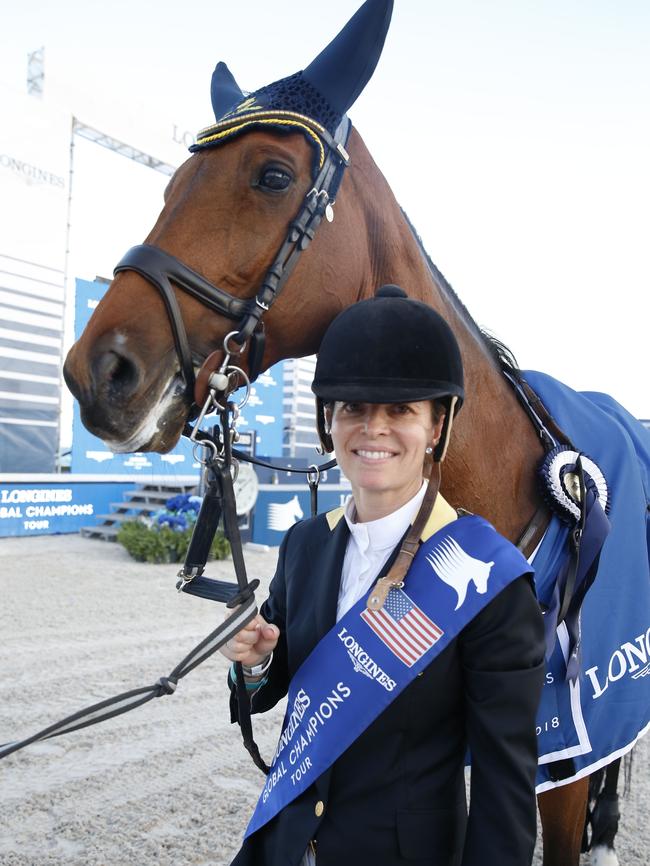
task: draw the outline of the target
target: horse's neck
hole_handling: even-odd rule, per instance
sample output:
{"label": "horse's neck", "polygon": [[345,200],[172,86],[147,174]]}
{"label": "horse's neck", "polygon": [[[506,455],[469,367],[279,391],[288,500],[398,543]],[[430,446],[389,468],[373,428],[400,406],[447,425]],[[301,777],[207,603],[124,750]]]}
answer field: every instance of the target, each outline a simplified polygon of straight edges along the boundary
{"label": "horse's neck", "polygon": [[543,453],[537,434],[490,353],[479,331],[445,288],[436,281],[424,253],[387,184],[359,136],[355,135],[351,142],[351,153],[356,171],[351,172],[352,197],[361,205],[367,231],[367,264],[358,296],[369,297],[380,284],[393,283],[401,286],[412,296],[428,302],[443,315],[454,331],[462,351],[465,377],[465,403],[454,425],[449,452],[443,468],[442,492],[452,504],[482,515],[511,540],[517,539],[540,504],[535,479],[535,468]]}

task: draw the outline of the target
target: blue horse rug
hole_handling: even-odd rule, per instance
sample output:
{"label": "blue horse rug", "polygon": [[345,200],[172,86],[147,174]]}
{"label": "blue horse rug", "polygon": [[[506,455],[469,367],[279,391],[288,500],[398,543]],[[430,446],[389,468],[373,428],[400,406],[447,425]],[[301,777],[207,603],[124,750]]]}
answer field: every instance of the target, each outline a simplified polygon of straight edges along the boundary
{"label": "blue horse rug", "polygon": [[[609,518],[612,528],[603,546],[596,578],[586,595],[581,614],[581,636],[582,654],[580,675],[573,683],[566,678],[568,635],[564,624],[558,628],[556,645],[548,661],[546,679],[537,724],[539,755],[537,793],[584,777],[630,750],[640,736],[650,730],[650,489],[650,431],[607,395],[590,392],[577,392],[544,374],[526,371],[523,377],[576,448],[597,463],[606,480],[609,492]],[[542,604],[550,602],[555,579],[566,558],[569,527],[555,516],[533,560],[538,595]],[[565,769],[558,780],[557,761],[563,761]]]}

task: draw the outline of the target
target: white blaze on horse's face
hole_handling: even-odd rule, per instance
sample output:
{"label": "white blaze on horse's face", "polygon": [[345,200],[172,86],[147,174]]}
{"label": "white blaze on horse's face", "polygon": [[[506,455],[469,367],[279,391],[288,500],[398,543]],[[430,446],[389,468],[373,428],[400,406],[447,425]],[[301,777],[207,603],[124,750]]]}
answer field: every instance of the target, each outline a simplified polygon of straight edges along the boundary
{"label": "white blaze on horse's face", "polygon": [[441,420],[434,424],[432,408],[430,401],[408,403],[381,404],[337,402],[331,420],[331,433],[339,466],[351,484],[358,514],[361,520],[375,519],[400,507],[416,494],[422,482],[422,473],[425,450],[440,434]]}
{"label": "white blaze on horse's face", "polygon": [[173,375],[161,384],[158,397],[153,399],[148,410],[142,418],[140,424],[126,440],[120,441],[105,439],[105,443],[110,450],[116,453],[127,453],[148,450],[159,450],[164,452],[173,446],[176,436],[174,432],[174,441],[166,442],[165,429],[170,422],[169,418],[178,416],[179,393],[182,389],[178,375]]}
{"label": "white blaze on horse's face", "polygon": [[[141,419],[139,425],[125,441],[119,441],[108,438],[104,440],[108,448],[115,453],[128,453],[143,450],[152,444],[158,444],[165,439],[165,431],[170,413],[177,407],[180,389],[177,372],[161,382],[154,395],[149,409]],[[115,345],[122,348],[127,347],[127,336],[119,332],[115,336]]]}

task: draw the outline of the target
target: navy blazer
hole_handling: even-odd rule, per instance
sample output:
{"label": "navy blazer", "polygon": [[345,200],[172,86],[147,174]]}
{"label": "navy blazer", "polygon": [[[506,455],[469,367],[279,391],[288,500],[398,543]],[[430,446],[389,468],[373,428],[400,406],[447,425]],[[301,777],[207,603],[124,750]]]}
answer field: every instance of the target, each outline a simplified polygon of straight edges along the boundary
{"label": "navy blazer", "polygon": [[[298,866],[310,840],[315,840],[317,866],[426,866],[530,866],[536,838],[536,804],[534,786],[537,763],[535,718],[544,678],[544,638],[542,618],[529,576],[521,576],[494,598],[311,787],[244,843],[232,866]],[[286,695],[290,678],[323,635],[335,625],[340,578],[349,531],[340,509],[292,526],[281,545],[278,565],[261,615],[281,629],[267,683],[252,697],[252,712],[265,712]],[[472,754],[471,805],[467,815],[463,767],[468,746]],[[450,507],[442,500],[421,536],[426,539],[436,530],[434,514]],[[232,721],[238,720],[235,694],[230,695]],[[381,573],[386,573],[397,553],[396,549]]]}

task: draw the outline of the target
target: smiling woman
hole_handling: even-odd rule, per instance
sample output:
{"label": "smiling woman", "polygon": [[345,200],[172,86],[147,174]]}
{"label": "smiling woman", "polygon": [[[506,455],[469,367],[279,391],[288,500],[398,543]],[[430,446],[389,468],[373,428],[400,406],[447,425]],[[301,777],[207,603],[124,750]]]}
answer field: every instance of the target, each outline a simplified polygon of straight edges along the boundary
{"label": "smiling woman", "polygon": [[[524,556],[481,518],[454,510],[439,493],[440,472],[455,415],[465,398],[460,349],[447,323],[428,305],[408,298],[398,286],[388,285],[337,315],[323,337],[312,388],[317,396],[319,429],[324,450],[335,450],[341,468],[351,482],[353,496],[346,507],[295,525],[285,536],[270,594],[259,615],[221,650],[228,659],[241,662],[253,713],[268,710],[288,693],[288,712],[270,773],[235,863],[239,866],[308,866],[349,862],[391,866],[416,861],[446,866],[478,866],[487,862],[518,866],[531,863],[536,833],[535,775],[537,759],[535,716],[542,686],[544,649],[542,620]],[[468,747],[472,753],[471,818],[467,817],[463,767]],[[238,718],[235,681],[231,674],[231,713]]]}
{"label": "smiling woman", "polygon": [[439,441],[445,414],[443,409],[434,423],[433,406],[427,401],[408,403],[357,403],[337,402],[326,407],[326,422],[330,431],[339,465],[351,484],[358,518],[362,522],[379,519],[398,509],[416,494],[422,485],[424,457]]}

